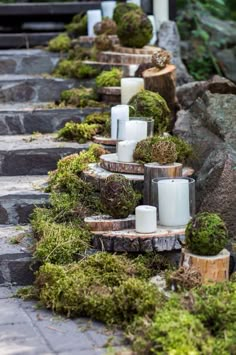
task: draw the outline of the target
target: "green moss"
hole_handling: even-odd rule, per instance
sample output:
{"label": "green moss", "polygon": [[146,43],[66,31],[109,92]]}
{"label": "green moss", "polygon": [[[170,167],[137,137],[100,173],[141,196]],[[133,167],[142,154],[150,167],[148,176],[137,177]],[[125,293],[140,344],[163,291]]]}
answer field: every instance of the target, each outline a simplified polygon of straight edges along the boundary
{"label": "green moss", "polygon": [[48,47],[49,51],[58,52],[68,52],[70,48],[71,44],[71,40],[67,34],[65,33],[63,33],[61,34],[49,41]]}
{"label": "green moss", "polygon": [[121,70],[117,68],[113,68],[112,70],[108,71],[104,71],[96,77],[96,86],[99,87],[107,87],[120,86],[120,81],[122,76],[122,72]]}
{"label": "green moss", "polygon": [[196,215],[188,224],[185,232],[186,240],[186,246],[190,252],[200,255],[217,255],[226,245],[228,241],[228,234],[226,226],[224,222],[219,215],[212,213],[203,212]]}
{"label": "green moss", "polygon": [[133,3],[121,3],[117,4],[114,10],[113,15],[113,19],[116,23],[117,25],[121,23],[124,15],[129,12],[132,11],[138,11],[142,12],[141,8],[135,4]]}
{"label": "green moss", "polygon": [[59,130],[58,133],[57,137],[64,140],[75,141],[79,143],[85,143],[90,140],[100,131],[99,129],[99,125],[97,124],[78,123],[72,122],[67,122],[64,127]]}
{"label": "green moss", "polygon": [[90,60],[95,59],[94,56],[94,49],[92,48],[86,48],[82,47],[78,44],[75,44],[72,49],[71,48],[68,54],[68,59],[71,60],[83,61],[84,60]]}
{"label": "green moss", "polygon": [[126,179],[123,175],[117,174],[113,174],[107,177],[101,190],[101,200],[105,211],[114,218],[126,218],[129,214],[133,213],[135,208],[137,205],[140,198],[140,195],[135,192],[132,187],[130,181]]}
{"label": "green moss", "polygon": [[157,306],[161,303],[163,298],[158,292],[154,286],[150,285],[145,280],[132,279],[133,276],[139,277],[139,270],[134,266],[132,262],[123,256],[118,256],[105,253],[97,253],[95,255],[85,258],[78,263],[63,267],[50,264],[46,264],[41,267],[37,276],[36,285],[39,291],[40,300],[48,307],[71,316],[89,316],[95,319],[104,321],[106,323],[125,324],[133,319],[137,315],[143,316],[145,313],[152,314]]}
{"label": "green moss", "polygon": [[97,36],[95,39],[95,45],[97,50],[100,51],[111,51],[113,48],[113,43],[111,39],[105,34],[104,34]]}
{"label": "green moss", "polygon": [[147,15],[139,10],[133,11],[128,12],[122,17],[122,21],[118,25],[117,34],[122,45],[128,47],[141,48],[148,44],[151,40],[153,31],[152,24]]}
{"label": "green moss", "polygon": [[153,146],[162,142],[170,142],[176,145],[175,146],[177,156],[175,160],[176,161],[181,163],[185,163],[188,159],[189,157],[193,155],[192,147],[186,142],[182,139],[178,137],[172,136],[165,137],[161,136],[155,136],[142,141],[138,143],[134,152],[134,160],[141,163],[148,163],[157,161],[157,157],[155,157],[155,153],[153,156]]}
{"label": "green moss", "polygon": [[100,35],[104,34],[109,35],[115,35],[117,31],[117,26],[115,22],[111,19],[109,18],[105,18],[100,22],[99,22],[94,26],[94,30],[95,34],[99,36]]}
{"label": "green moss", "polygon": [[90,65],[85,64],[80,61],[74,60],[69,60],[65,59],[65,60],[60,61],[53,73],[56,76],[60,76],[65,77],[82,79],[95,77],[98,73],[98,71],[90,66]]}
{"label": "green moss", "polygon": [[78,14],[74,16],[71,23],[65,26],[66,29],[69,34],[75,36],[80,36],[87,35],[87,15],[82,14]]}
{"label": "green moss", "polygon": [[100,134],[104,136],[108,136],[110,135],[111,127],[111,122],[110,113],[106,112],[95,112],[91,114],[90,114],[85,117],[84,123],[91,124],[96,124],[100,125],[101,131],[100,129]]}
{"label": "green moss", "polygon": [[75,89],[66,90],[61,93],[61,101],[65,103],[67,105],[72,105],[78,107],[102,107],[105,105],[100,102],[96,101],[96,97],[93,90],[88,88],[73,88]]}
{"label": "green moss", "polygon": [[133,96],[129,102],[130,107],[130,115],[136,117],[152,117],[154,120],[154,132],[161,134],[169,129],[171,122],[170,111],[167,105],[165,100],[157,93],[152,92],[147,90],[143,90]]}

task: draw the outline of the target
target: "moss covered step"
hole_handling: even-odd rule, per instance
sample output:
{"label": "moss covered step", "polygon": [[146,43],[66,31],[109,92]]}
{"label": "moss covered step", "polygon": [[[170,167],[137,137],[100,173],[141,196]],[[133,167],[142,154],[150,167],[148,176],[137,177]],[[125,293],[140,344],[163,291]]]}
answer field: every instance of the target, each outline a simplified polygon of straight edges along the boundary
{"label": "moss covered step", "polygon": [[23,50],[0,50],[0,74],[30,74],[30,75],[46,73],[51,73],[57,64],[60,58],[58,54],[42,50],[36,49],[29,49]]}
{"label": "moss covered step", "polygon": [[33,76],[27,75],[17,75],[7,74],[5,75],[0,75],[0,103],[19,102],[45,102],[58,100],[60,97],[60,93],[64,90],[70,89],[74,87],[79,87],[80,85],[87,86],[91,87],[91,80],[82,80],[68,79],[56,78],[48,76],[41,76],[37,75]]}
{"label": "moss covered step", "polygon": [[181,249],[181,245],[179,241],[184,241],[185,237],[185,230],[176,228],[172,229],[166,227],[158,226],[157,231],[151,234],[144,234],[136,233],[136,231],[131,229],[120,231],[110,231],[104,232],[102,231],[92,232],[93,236],[93,247],[99,250],[104,250],[112,252],[150,252],[154,251],[158,252],[173,251],[178,251]]}
{"label": "moss covered step", "polygon": [[[30,48],[41,45],[47,45],[49,41],[50,40],[58,35],[58,32],[38,32],[36,33],[0,33],[0,48],[3,49],[7,49],[24,48],[26,49],[30,47]],[[1,13],[1,8],[0,11]]]}
{"label": "moss covered step", "polygon": [[90,143],[84,144],[80,144],[73,142],[68,142],[56,141],[54,135],[45,135],[36,134],[32,135],[26,135],[0,136],[0,176],[35,175],[44,175],[48,173],[48,171],[53,170],[56,168],[57,161],[63,157],[74,153],[78,153],[83,150],[88,148]]}
{"label": "moss covered step", "polygon": [[113,64],[120,64],[124,65],[131,64],[135,64],[150,63],[152,58],[152,54],[142,54],[128,53],[124,53],[112,51],[104,51],[99,53],[98,57],[99,61],[108,63]]}
{"label": "moss covered step", "polygon": [[88,114],[96,112],[101,112],[101,108],[71,108],[49,109],[47,103],[36,103],[34,104],[25,102],[27,103],[0,104],[0,135],[27,134],[31,134],[35,132],[46,133],[52,133],[63,127],[65,123],[69,121],[78,122],[82,122]]}
{"label": "moss covered step", "polygon": [[17,224],[28,223],[30,215],[35,207],[36,206],[41,206],[47,204],[49,196],[49,194],[44,192],[47,182],[48,176],[8,176],[6,177],[0,176],[0,184],[1,188],[0,193],[0,224],[10,224],[15,225]]}
{"label": "moss covered step", "polygon": [[31,234],[31,230],[29,226],[8,226],[0,225],[0,284],[30,285],[33,281],[34,277],[33,273],[37,266],[36,264],[32,264],[32,255],[30,251],[30,247],[32,247],[33,241]]}

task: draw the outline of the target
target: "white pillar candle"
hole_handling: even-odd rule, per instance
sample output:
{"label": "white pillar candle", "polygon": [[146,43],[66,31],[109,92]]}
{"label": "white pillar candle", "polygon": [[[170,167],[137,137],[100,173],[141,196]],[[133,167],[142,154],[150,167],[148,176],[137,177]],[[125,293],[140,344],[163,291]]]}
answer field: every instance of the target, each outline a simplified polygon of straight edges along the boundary
{"label": "white pillar candle", "polygon": [[116,7],[116,1],[102,1],[101,4],[102,11],[103,17],[107,17],[112,19],[113,17],[114,8]]}
{"label": "white pillar candle", "polygon": [[147,121],[135,120],[130,120],[132,121],[127,121],[125,122],[124,135],[124,140],[134,140],[138,142],[147,138]]}
{"label": "white pillar candle", "polygon": [[117,121],[118,119],[126,121],[127,120],[129,120],[129,106],[127,105],[117,105],[111,108],[111,138],[113,139],[117,139]]}
{"label": "white pillar candle", "polygon": [[130,77],[134,77],[135,75],[136,70],[138,69],[139,65],[135,64],[131,64],[130,66],[129,64],[129,75]]}
{"label": "white pillar candle", "polygon": [[118,161],[121,162],[130,163],[134,161],[133,159],[133,155],[137,142],[135,141],[123,141],[118,143],[117,150]]}
{"label": "white pillar candle", "polygon": [[169,19],[169,0],[153,0],[153,11],[155,19],[156,25],[156,29],[158,30],[162,22],[170,20]]}
{"label": "white pillar candle", "polygon": [[189,189],[189,181],[186,179],[166,179],[158,181],[158,197],[159,217],[159,221],[160,225],[167,226],[174,226],[172,227],[182,226],[186,225],[190,219],[190,212]]}
{"label": "white pillar candle", "polygon": [[141,7],[141,0],[127,0],[127,3],[132,3],[136,4],[136,5]]}
{"label": "white pillar candle", "polygon": [[153,206],[143,205],[144,206],[140,206],[136,207],[135,212],[135,218],[136,232],[139,233],[144,233],[144,234],[148,233],[152,233],[156,232],[157,228],[157,208]]}
{"label": "white pillar candle", "polygon": [[151,23],[152,23],[153,31],[153,36],[149,43],[150,45],[154,45],[156,43],[157,39],[157,32],[156,28],[155,17],[153,15],[149,15],[148,17]]}
{"label": "white pillar candle", "polygon": [[128,104],[129,100],[136,94],[143,89],[144,89],[144,79],[142,78],[122,78],[121,81],[121,103],[124,104]]}
{"label": "white pillar candle", "polygon": [[102,21],[102,17],[101,10],[90,10],[88,11],[87,12],[88,21],[87,28],[88,32],[88,36],[92,36],[91,37],[95,36],[94,29],[95,24]]}

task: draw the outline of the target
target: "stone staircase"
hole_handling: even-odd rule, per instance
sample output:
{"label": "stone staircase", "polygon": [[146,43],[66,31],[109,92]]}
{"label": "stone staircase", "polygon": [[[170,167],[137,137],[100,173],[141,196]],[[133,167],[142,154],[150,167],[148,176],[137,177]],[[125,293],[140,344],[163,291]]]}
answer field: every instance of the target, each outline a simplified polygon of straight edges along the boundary
{"label": "stone staircase", "polygon": [[78,122],[95,109],[77,109],[71,108],[49,109],[46,103],[59,99],[62,90],[80,86],[82,81],[74,80],[66,80],[49,76],[59,59],[57,55],[40,50],[0,50],[0,187],[0,284],[5,283],[27,284],[31,283],[33,278],[32,257],[28,247],[31,238],[24,237],[25,232],[30,233],[30,227],[26,225],[35,206],[40,206],[47,204],[49,195],[43,191],[47,181],[47,175],[48,171],[55,169],[58,160],[65,156],[88,148],[88,144],[80,144],[72,142],[59,142],[55,140],[55,131],[63,126],[66,122],[71,120]]}

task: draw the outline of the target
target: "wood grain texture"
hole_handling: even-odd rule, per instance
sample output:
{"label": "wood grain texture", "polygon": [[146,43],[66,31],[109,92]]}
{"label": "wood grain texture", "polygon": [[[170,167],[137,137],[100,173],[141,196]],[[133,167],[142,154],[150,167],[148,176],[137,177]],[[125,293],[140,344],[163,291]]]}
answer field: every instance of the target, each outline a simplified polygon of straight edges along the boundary
{"label": "wood grain texture", "polygon": [[128,64],[135,64],[150,63],[152,58],[152,54],[140,54],[126,53],[122,53],[111,51],[103,51],[98,54],[98,59],[100,62],[104,62],[112,64],[119,64],[123,65]]}
{"label": "wood grain texture", "polygon": [[186,250],[183,250],[180,261],[180,265],[189,268],[193,268],[199,271],[202,277],[202,282],[205,284],[212,282],[222,282],[229,279],[229,270],[230,252],[225,249],[215,256],[202,256],[196,255],[191,253]]}
{"label": "wood grain texture", "polygon": [[144,167],[142,164],[132,163],[119,162],[118,159],[116,152],[115,154],[110,154],[102,155],[100,158],[100,166],[108,171],[112,172],[128,174],[132,174],[143,175],[144,173]]}
{"label": "wood grain texture", "polygon": [[118,140],[110,138],[111,137],[95,136],[94,135],[93,140],[94,142],[100,144],[108,146],[116,146],[116,145],[118,141]]}
{"label": "wood grain texture", "polygon": [[91,231],[118,231],[126,229],[130,229],[135,228],[135,216],[131,215],[126,218],[120,219],[115,219],[108,215],[100,215],[96,216],[91,216],[84,219],[84,222],[90,227]]}

